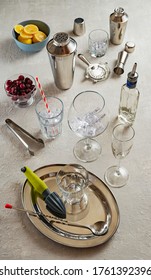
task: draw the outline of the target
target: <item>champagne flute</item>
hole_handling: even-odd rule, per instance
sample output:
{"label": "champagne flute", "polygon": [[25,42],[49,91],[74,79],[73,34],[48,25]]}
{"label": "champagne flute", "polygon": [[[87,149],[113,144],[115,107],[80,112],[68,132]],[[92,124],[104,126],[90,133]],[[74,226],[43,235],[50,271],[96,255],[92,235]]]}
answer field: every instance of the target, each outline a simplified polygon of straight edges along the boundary
{"label": "champagne flute", "polygon": [[112,187],[116,187],[119,188],[124,186],[127,182],[129,178],[129,173],[126,168],[120,165],[120,161],[128,155],[131,149],[133,144],[133,140],[135,133],[134,128],[133,130],[132,126],[128,126],[124,124],[118,124],[113,128],[112,135],[112,140],[111,144],[112,150],[114,157],[118,159],[118,165],[112,166],[107,169],[104,176],[107,184]]}

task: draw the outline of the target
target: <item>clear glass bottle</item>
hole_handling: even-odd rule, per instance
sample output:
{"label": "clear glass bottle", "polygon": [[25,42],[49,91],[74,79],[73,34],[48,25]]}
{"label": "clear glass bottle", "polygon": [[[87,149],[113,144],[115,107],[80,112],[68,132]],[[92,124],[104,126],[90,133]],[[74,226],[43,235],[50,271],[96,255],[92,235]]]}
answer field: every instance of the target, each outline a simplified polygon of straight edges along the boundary
{"label": "clear glass bottle", "polygon": [[128,124],[128,125],[132,125],[135,119],[138,105],[139,97],[140,93],[136,87],[138,77],[138,73],[136,71],[137,63],[135,63],[132,70],[128,75],[127,79],[127,83],[122,86],[121,91],[119,109],[119,114],[118,116],[120,120]]}

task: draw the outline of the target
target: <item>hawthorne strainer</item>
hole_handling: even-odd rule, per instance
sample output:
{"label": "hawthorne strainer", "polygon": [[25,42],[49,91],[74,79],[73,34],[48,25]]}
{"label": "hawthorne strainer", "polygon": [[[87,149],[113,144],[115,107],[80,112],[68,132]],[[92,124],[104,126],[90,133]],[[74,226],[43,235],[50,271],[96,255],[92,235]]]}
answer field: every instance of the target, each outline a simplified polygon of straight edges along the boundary
{"label": "hawthorne strainer", "polygon": [[89,78],[94,82],[102,81],[107,79],[110,73],[110,70],[107,63],[103,64],[99,63],[95,63],[91,64],[82,54],[78,54],[79,59],[83,61],[84,63],[88,65],[88,68],[87,66],[85,77],[88,78]]}

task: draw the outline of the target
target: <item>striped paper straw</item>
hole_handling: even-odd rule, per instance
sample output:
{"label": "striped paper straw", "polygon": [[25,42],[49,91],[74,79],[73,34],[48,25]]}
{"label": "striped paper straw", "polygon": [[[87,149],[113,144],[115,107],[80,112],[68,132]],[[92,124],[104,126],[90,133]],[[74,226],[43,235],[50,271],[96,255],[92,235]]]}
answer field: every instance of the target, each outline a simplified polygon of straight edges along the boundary
{"label": "striped paper straw", "polygon": [[49,106],[45,95],[45,94],[39,81],[38,77],[36,77],[36,82],[37,80],[38,87],[40,91],[40,93],[45,104],[46,109],[49,114],[50,112]]}

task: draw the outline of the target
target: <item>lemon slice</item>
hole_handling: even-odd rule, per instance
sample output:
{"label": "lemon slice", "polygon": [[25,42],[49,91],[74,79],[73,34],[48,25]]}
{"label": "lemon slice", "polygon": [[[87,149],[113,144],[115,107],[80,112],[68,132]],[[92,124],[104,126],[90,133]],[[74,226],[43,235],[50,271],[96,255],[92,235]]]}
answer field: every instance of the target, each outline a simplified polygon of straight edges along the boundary
{"label": "lemon slice", "polygon": [[18,36],[18,41],[25,44],[32,44],[32,39],[30,38],[25,38],[21,37],[21,35]]}
{"label": "lemon slice", "polygon": [[30,37],[30,39],[34,36],[29,34],[28,34],[23,31],[25,30],[22,30],[20,34],[20,36],[24,39],[29,39]]}
{"label": "lemon slice", "polygon": [[29,24],[24,27],[24,32],[30,35],[31,34],[35,34],[39,29],[36,25],[32,24]]}
{"label": "lemon slice", "polygon": [[33,35],[33,40],[32,38],[33,42],[34,43],[41,42],[46,39],[47,35],[43,32],[41,31],[39,31]]}
{"label": "lemon slice", "polygon": [[25,28],[21,25],[15,25],[14,28],[15,32],[19,34],[21,33],[21,31]]}

